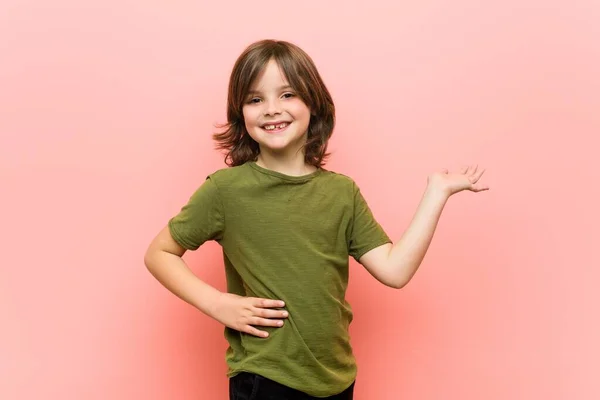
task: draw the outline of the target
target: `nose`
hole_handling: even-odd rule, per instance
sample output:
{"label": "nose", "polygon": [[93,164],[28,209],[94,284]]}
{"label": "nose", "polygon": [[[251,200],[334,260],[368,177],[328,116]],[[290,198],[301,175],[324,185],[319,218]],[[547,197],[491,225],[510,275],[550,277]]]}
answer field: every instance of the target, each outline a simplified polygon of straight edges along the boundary
{"label": "nose", "polygon": [[278,99],[274,99],[276,100],[270,100],[265,102],[265,107],[264,111],[265,115],[271,115],[280,114],[281,112],[281,104]]}

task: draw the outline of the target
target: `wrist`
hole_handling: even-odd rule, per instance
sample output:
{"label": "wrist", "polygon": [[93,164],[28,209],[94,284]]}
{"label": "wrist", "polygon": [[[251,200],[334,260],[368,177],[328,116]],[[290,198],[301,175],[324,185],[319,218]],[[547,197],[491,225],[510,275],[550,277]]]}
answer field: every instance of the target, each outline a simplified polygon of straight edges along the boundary
{"label": "wrist", "polygon": [[426,188],[425,191],[424,197],[436,199],[443,202],[447,201],[451,195],[450,191],[446,189],[442,189],[438,186],[434,184],[430,183],[428,183]]}
{"label": "wrist", "polygon": [[199,296],[196,302],[196,307],[201,311],[210,317],[214,318],[215,316],[219,314],[220,305],[222,301],[223,292],[220,291],[213,287],[206,285],[203,289],[197,292]]}

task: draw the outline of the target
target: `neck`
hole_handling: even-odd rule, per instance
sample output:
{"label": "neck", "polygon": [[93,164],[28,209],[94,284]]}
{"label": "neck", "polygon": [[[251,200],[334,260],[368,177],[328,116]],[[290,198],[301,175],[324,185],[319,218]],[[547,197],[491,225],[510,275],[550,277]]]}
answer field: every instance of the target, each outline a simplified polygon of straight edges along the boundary
{"label": "neck", "polygon": [[292,176],[301,176],[309,174],[317,170],[315,166],[305,163],[304,157],[304,153],[300,151],[294,155],[290,156],[286,156],[269,153],[261,150],[256,163],[261,167],[287,175]]}

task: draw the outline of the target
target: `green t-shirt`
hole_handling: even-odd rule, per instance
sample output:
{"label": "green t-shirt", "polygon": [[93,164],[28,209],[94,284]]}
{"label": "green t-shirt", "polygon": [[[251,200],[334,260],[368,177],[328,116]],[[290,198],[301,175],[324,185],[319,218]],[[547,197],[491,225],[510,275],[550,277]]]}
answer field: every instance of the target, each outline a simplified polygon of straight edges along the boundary
{"label": "green t-shirt", "polygon": [[345,299],[349,270],[349,255],[357,260],[368,251],[391,241],[377,222],[355,183],[346,176],[322,169],[298,178],[259,167],[254,161],[243,165],[219,170],[208,177],[177,215],[169,221],[170,233],[183,248],[194,250],[207,240],[216,240],[223,250],[228,291],[237,295],[283,300],[289,313],[283,327],[258,327],[269,332],[269,338],[257,337],[225,327],[225,336],[229,343],[226,358],[229,369],[228,377],[243,371],[252,372],[317,397],[326,397],[342,392],[355,380],[357,370],[348,332],[353,312]]}

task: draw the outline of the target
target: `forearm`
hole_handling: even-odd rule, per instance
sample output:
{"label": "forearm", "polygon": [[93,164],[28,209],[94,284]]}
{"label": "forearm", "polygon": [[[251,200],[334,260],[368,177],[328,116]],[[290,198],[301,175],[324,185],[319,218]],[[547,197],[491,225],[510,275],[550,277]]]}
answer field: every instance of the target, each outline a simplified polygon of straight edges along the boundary
{"label": "forearm", "polygon": [[402,282],[401,286],[405,285],[412,277],[416,272],[424,258],[432,239],[443,209],[449,196],[440,191],[428,186],[425,191],[420,203],[410,224],[398,242],[392,247],[388,256],[388,265],[398,282]]}
{"label": "forearm", "polygon": [[214,319],[214,309],[221,292],[203,281],[196,276],[185,263],[181,257],[164,251],[155,251],[145,257],[145,264],[150,272],[161,284],[178,297],[201,311]]}

